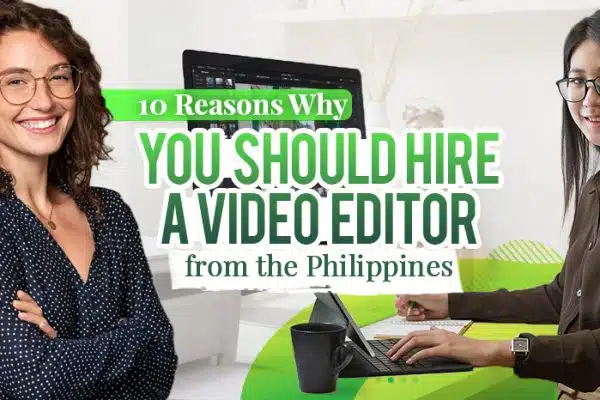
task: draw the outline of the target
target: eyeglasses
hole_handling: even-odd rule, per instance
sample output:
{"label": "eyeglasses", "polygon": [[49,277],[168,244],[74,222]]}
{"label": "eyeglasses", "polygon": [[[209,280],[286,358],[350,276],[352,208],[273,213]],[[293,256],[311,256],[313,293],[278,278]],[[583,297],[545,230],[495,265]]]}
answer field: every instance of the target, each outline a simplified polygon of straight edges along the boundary
{"label": "eyeglasses", "polygon": [[69,65],[60,65],[51,71],[47,76],[35,78],[30,72],[21,70],[21,71],[10,72],[0,77],[0,92],[6,101],[14,105],[21,105],[27,103],[34,97],[37,88],[36,81],[42,79],[46,81],[47,87],[53,96],[62,99],[69,98],[75,95],[80,85],[80,79],[81,73],[76,67]]}
{"label": "eyeglasses", "polygon": [[600,95],[600,77],[596,77],[598,78],[586,80],[582,78],[564,78],[557,81],[556,84],[562,97],[569,102],[578,102],[583,100],[587,95],[589,87],[588,83],[593,83],[595,89],[598,95]]}

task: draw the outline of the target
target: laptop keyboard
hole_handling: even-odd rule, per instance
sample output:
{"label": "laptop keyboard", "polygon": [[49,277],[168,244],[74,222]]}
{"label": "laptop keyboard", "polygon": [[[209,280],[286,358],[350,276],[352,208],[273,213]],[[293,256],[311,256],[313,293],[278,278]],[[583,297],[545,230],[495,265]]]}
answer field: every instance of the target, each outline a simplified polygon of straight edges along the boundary
{"label": "laptop keyboard", "polygon": [[403,355],[400,359],[393,361],[385,354],[398,340],[367,340],[375,353],[375,357],[372,357],[353,342],[348,342],[353,349],[355,356],[362,358],[362,364],[369,364],[374,369],[380,372],[386,373],[393,372],[409,373],[414,370],[421,369],[430,369],[434,364],[430,361],[426,359],[409,365],[405,363],[410,357],[421,349],[415,348]]}

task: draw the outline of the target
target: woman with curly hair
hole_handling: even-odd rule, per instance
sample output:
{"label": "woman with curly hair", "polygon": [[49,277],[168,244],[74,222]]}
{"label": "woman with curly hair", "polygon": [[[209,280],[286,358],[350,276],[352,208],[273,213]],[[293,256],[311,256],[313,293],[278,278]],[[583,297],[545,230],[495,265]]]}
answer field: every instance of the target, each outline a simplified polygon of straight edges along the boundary
{"label": "woman with curly hair", "polygon": [[86,40],[74,31],[67,17],[54,10],[19,1],[4,1],[0,2],[0,220],[0,361],[0,399],[166,399],[172,387],[178,359],[174,350],[172,326],[159,301],[141,242],[138,226],[130,208],[115,190],[90,186],[91,170],[109,155],[104,142],[112,116],[105,106],[100,87],[101,72]]}

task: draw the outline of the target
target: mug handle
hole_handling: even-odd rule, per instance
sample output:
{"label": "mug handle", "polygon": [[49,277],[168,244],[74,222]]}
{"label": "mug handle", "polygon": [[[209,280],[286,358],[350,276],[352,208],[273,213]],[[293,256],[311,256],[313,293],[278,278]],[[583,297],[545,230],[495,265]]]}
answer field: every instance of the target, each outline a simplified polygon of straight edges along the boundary
{"label": "mug handle", "polygon": [[344,343],[335,349],[333,356],[333,362],[334,366],[333,375],[336,376],[352,361],[353,357],[353,351],[350,347],[348,343]]}

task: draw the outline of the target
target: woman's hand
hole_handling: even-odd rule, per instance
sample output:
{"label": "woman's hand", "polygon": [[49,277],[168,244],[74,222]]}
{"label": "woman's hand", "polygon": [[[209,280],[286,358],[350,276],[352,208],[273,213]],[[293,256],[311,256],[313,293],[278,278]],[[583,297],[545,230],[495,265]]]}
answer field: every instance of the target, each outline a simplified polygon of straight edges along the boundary
{"label": "woman's hand", "polygon": [[400,340],[386,353],[391,360],[396,361],[414,348],[423,348],[407,360],[407,364],[412,364],[420,360],[432,357],[445,357],[470,364],[475,367],[496,366],[513,367],[514,360],[509,341],[492,341],[471,339],[442,329],[434,328],[430,330],[415,331]]}
{"label": "woman's hand", "polygon": [[31,296],[23,291],[18,291],[17,296],[18,300],[13,300],[13,307],[19,311],[18,317],[22,320],[37,325],[46,335],[52,339],[56,338],[56,332],[48,323],[44,317],[42,310]]}
{"label": "woman's hand", "polygon": [[[425,294],[421,295],[398,295],[395,304],[398,315],[404,317],[408,320],[443,319],[449,317],[448,294]],[[416,302],[416,306],[411,309],[411,314],[407,316],[409,300]]]}

